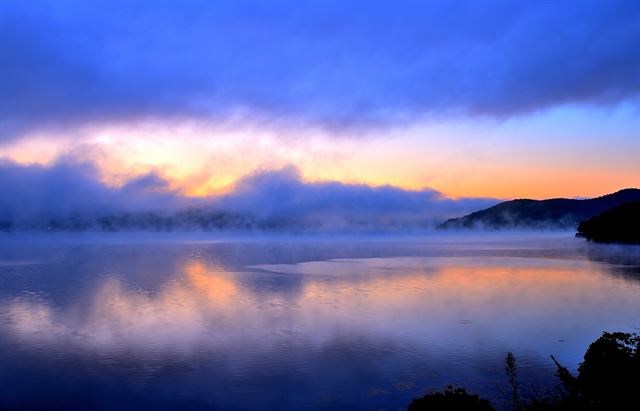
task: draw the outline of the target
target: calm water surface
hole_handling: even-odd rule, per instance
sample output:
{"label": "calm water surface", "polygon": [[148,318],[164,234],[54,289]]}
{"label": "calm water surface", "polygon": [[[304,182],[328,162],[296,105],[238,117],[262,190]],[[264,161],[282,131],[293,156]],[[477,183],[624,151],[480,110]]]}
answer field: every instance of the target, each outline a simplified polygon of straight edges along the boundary
{"label": "calm water surface", "polygon": [[380,238],[306,238],[302,237],[189,241],[167,236],[148,238],[133,236],[4,237],[0,239],[0,409],[131,410],[137,409],[226,410],[284,410],[403,409],[413,398],[430,389],[440,389],[453,382],[492,398],[497,406],[504,405],[497,386],[505,386],[503,359],[509,350],[517,357],[522,385],[543,391],[556,385],[551,353],[572,370],[576,368],[587,346],[605,330],[637,331],[640,326],[640,248],[591,245],[564,233],[547,236]]}

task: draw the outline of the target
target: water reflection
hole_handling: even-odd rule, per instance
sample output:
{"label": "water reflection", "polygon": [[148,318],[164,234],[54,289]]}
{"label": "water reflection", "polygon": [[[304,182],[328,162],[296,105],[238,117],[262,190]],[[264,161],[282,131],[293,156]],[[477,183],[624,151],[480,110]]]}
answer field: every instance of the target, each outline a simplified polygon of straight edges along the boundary
{"label": "water reflection", "polygon": [[[510,350],[520,357],[523,379],[544,385],[553,372],[548,356],[552,353],[574,368],[588,344],[604,330],[629,330],[640,325],[640,283],[629,276],[611,275],[618,264],[591,258],[585,249],[540,247],[538,242],[503,248],[469,244],[455,246],[413,243],[384,246],[390,256],[374,259],[368,254],[383,244],[351,245],[351,259],[340,245],[309,243],[290,247],[298,253],[284,257],[287,244],[175,244],[62,247],[28,256],[35,264],[11,264],[12,253],[7,248],[0,250],[2,283],[0,349],[1,374],[0,404],[16,408],[43,407],[48,403],[31,394],[44,390],[66,408],[80,408],[84,401],[98,401],[102,409],[151,407],[193,409],[296,409],[401,407],[427,387],[439,388],[448,383],[461,383],[492,396],[502,379],[502,356]],[[97,400],[89,393],[105,390],[107,397]],[[21,250],[12,261],[26,261]],[[330,259],[312,259],[320,254]]]}

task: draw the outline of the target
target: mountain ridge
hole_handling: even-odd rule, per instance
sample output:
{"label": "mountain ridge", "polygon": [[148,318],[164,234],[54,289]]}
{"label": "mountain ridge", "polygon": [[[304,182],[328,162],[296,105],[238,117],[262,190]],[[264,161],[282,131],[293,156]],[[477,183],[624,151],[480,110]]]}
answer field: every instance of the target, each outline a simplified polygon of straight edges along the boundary
{"label": "mountain ridge", "polygon": [[626,188],[613,193],[589,199],[577,199],[555,198],[542,200],[522,199],[509,200],[488,208],[474,212],[464,216],[447,220],[436,228],[441,229],[563,229],[576,228],[579,223],[595,216],[607,210],[632,201],[640,201],[640,189],[634,188]]}

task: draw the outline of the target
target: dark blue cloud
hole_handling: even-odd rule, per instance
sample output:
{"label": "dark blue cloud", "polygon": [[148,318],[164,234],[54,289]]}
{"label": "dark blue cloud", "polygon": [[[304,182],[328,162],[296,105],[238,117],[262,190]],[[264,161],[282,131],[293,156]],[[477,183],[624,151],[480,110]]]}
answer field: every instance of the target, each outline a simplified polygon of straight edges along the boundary
{"label": "dark blue cloud", "polygon": [[[172,191],[166,181],[156,174],[149,174],[133,178],[120,187],[110,187],[101,183],[95,168],[89,163],[81,163],[68,160],[48,166],[22,165],[0,160],[0,186],[7,195],[0,196],[0,229],[15,228],[47,228],[56,219],[58,227],[77,228],[100,228],[99,220],[107,218],[109,228],[117,228],[125,224],[127,229],[197,229],[205,227],[240,228],[318,229],[325,230],[378,229],[390,230],[428,228],[450,217],[457,216],[495,204],[494,199],[447,199],[435,190],[411,191],[389,186],[380,187],[332,182],[304,182],[295,168],[258,172],[241,179],[230,193],[204,199],[190,199]],[[124,214],[130,215],[125,219],[117,219]],[[149,217],[150,212],[159,217]]]}
{"label": "dark blue cloud", "polygon": [[244,114],[256,121],[277,121],[333,127],[387,124],[428,116],[470,113],[503,117],[567,103],[608,104],[639,97],[640,82],[640,7],[635,0],[509,2],[501,1],[340,1],[156,0],[152,1],[6,0],[0,3],[0,138],[10,138],[37,127],[71,127],[81,124],[144,118],[191,117],[220,119]]}

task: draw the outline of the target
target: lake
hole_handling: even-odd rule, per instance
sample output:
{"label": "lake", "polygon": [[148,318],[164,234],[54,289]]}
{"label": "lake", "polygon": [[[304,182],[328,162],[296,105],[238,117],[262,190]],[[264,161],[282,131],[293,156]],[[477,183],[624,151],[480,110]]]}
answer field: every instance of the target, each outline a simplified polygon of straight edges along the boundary
{"label": "lake", "polygon": [[550,354],[574,371],[588,346],[604,331],[637,331],[640,326],[640,247],[592,245],[567,233],[535,234],[503,235],[341,236],[222,237],[137,234],[9,236],[0,237],[0,409],[183,410],[403,410],[415,396],[456,383],[489,398],[499,407],[505,404],[498,387],[506,388],[503,357],[511,350],[518,361],[519,379],[527,395],[552,389],[557,383]]}

